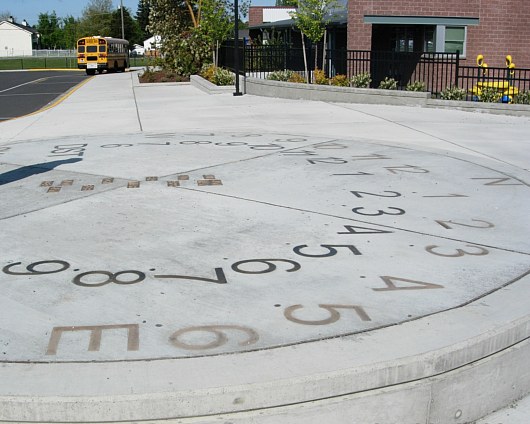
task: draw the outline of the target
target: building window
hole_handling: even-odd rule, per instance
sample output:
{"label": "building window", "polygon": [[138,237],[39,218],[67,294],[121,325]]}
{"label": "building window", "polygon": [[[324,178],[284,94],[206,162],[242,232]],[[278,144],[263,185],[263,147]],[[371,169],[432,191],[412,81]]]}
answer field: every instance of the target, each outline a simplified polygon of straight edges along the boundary
{"label": "building window", "polygon": [[448,27],[448,25],[445,29],[445,46],[444,51],[447,53],[456,53],[457,49],[461,55],[465,55],[466,27]]}
{"label": "building window", "polygon": [[424,43],[423,48],[424,52],[428,52],[430,53],[435,52],[436,44],[436,40],[435,36],[436,32],[435,27],[426,26],[424,29]]}

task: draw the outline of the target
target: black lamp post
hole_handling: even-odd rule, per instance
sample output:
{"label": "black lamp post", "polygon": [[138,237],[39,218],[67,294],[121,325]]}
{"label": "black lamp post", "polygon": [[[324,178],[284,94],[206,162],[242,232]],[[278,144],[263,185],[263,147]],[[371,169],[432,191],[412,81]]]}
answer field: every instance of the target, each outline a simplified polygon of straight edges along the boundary
{"label": "black lamp post", "polygon": [[242,94],[239,88],[239,13],[238,0],[234,0],[234,15],[235,19],[234,34],[234,55],[235,87],[236,91],[232,94],[235,96],[241,96]]}

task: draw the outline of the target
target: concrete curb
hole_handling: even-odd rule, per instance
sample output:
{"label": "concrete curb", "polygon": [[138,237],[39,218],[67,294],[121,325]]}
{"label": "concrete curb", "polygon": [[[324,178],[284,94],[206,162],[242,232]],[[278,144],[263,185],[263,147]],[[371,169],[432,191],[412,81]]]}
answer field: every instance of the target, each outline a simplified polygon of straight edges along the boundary
{"label": "concrete curb", "polygon": [[[0,389],[0,421],[57,421],[80,422],[91,421],[156,420],[240,413],[272,408],[266,414],[279,414],[283,408],[289,408],[289,423],[299,423],[308,405],[320,414],[330,412],[322,405],[334,401],[334,408],[364,422],[446,422],[465,423],[474,421],[520,398],[530,391],[530,370],[526,365],[530,349],[530,316],[526,311],[525,293],[530,277],[526,274],[511,285],[466,306],[399,325],[352,336],[233,355],[131,362],[72,363],[13,363],[3,367],[4,378],[16,382],[7,392]],[[491,384],[491,375],[496,375],[495,384]]]}
{"label": "concrete curb", "polygon": [[465,101],[442,100],[436,99],[428,99],[427,102],[426,107],[430,108],[445,109],[456,109],[466,111],[479,112],[504,115],[517,116],[530,116],[530,105],[494,103],[484,103]]}
{"label": "concrete curb", "polygon": [[198,75],[191,75],[190,78],[191,85],[210,95],[231,93],[235,91],[235,85],[225,86],[218,86],[205,79]]}

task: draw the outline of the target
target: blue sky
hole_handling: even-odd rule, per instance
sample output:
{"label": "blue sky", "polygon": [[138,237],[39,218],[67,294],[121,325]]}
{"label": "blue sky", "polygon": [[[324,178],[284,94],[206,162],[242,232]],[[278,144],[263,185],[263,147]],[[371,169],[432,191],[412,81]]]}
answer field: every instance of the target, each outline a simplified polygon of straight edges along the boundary
{"label": "blue sky", "polygon": [[[20,22],[25,18],[31,26],[36,25],[38,21],[38,14],[55,11],[58,17],[64,17],[70,15],[76,17],[80,17],[83,10],[89,2],[88,0],[0,0],[0,13],[9,12]],[[138,0],[122,0],[124,6],[130,9],[135,16],[138,5]],[[252,5],[274,5],[276,0],[252,0]],[[120,0],[112,0],[116,9],[120,4]]]}

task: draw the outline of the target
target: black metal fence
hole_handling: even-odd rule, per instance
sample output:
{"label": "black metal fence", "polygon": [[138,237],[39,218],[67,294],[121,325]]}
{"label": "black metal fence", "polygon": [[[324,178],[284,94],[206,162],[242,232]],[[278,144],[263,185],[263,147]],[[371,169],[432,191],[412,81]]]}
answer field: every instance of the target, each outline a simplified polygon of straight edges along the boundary
{"label": "black metal fence", "polygon": [[476,100],[499,101],[507,103],[527,93],[528,98],[527,101],[530,101],[530,69],[518,68],[501,68],[470,66],[460,66],[458,76],[458,86],[466,91],[468,100]]}
{"label": "black metal fence", "polygon": [[[458,53],[422,52],[399,52],[356,50],[326,50],[325,55],[320,46],[313,46],[306,49],[306,55],[309,74],[307,76],[310,81],[316,68],[323,69],[328,79],[338,74],[346,75],[348,79],[363,73],[369,73],[372,81],[370,87],[377,88],[382,80],[388,77],[396,79],[398,89],[405,90],[407,85],[419,82],[423,84],[424,90],[432,93],[434,97],[440,97],[440,93],[451,87],[458,87],[464,90],[464,100],[484,100],[486,92],[497,91],[500,101],[511,101],[519,94],[530,91],[530,69],[504,68],[482,68],[475,66],[465,66]],[[305,76],[303,49],[286,46],[258,46],[241,44],[239,48],[239,70],[243,75],[266,79],[274,71],[290,70]],[[225,43],[220,50],[220,66],[234,70],[233,55],[233,43]]]}
{"label": "black metal fence", "polygon": [[407,85],[417,82],[424,82],[425,90],[434,93],[439,93],[447,87],[455,84],[459,66],[459,55],[455,54],[432,52],[434,53],[353,50],[336,51],[330,50],[326,53],[328,58],[326,69],[328,76],[340,73],[346,75],[350,80],[353,76],[363,73],[370,73],[372,81],[370,86],[376,89],[385,78],[393,78],[397,83],[398,89],[406,89]]}
{"label": "black metal fence", "polygon": [[[387,77],[394,78],[398,84],[398,88],[403,89],[410,83],[421,81],[425,83],[427,91],[437,93],[449,86],[455,84],[459,60],[457,55],[445,53],[407,53],[354,50],[328,50],[324,52],[320,46],[314,46],[306,49],[306,58],[310,81],[315,69],[322,69],[329,78],[339,74],[346,75],[350,80],[353,76],[363,73],[370,73],[372,78],[371,87],[375,88],[379,86],[380,82]],[[286,46],[248,46],[240,46],[240,59],[239,68],[244,75],[262,78],[267,78],[271,72],[285,70],[295,71],[305,77],[305,70],[303,49]],[[234,70],[233,57],[233,44],[223,44],[220,53],[220,65]]]}

